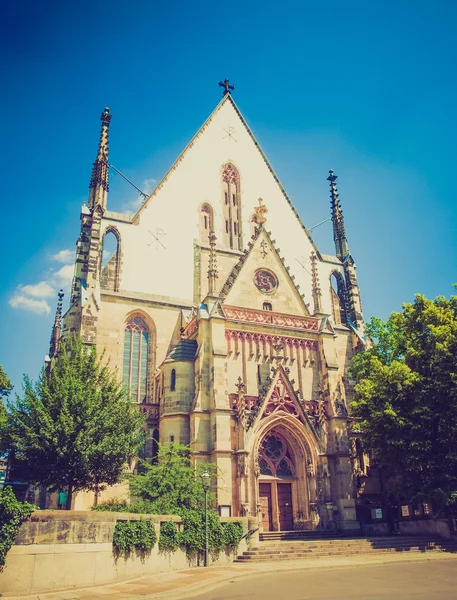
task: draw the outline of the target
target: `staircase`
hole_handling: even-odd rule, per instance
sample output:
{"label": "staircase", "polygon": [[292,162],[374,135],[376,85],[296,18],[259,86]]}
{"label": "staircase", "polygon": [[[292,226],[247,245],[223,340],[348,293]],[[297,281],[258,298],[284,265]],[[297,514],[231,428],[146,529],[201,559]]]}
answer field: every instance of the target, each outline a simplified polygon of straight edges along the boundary
{"label": "staircase", "polygon": [[449,540],[428,536],[397,536],[365,538],[361,537],[344,537],[335,533],[319,532],[268,532],[261,535],[261,541],[259,546],[246,551],[236,559],[236,562],[261,561],[271,561],[338,556],[367,555],[398,552],[421,552],[432,551],[457,552],[457,539]]}

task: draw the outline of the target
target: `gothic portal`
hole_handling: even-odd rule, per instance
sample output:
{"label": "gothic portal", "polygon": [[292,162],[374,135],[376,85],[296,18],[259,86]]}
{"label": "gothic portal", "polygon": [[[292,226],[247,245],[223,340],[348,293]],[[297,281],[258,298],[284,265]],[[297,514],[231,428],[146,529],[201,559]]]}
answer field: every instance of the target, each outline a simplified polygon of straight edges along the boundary
{"label": "gothic portal", "polygon": [[[219,472],[214,484],[221,515],[257,515],[262,530],[312,529],[334,523],[346,530],[356,528],[353,441],[349,431],[348,408],[353,387],[347,363],[363,342],[363,318],[354,262],[349,250],[334,172],[329,174],[335,255],[324,255],[318,250],[235,103],[227,81],[223,98],[154,190],[134,215],[114,213],[108,209],[108,136],[111,118],[109,109],[104,109],[98,151],[92,172],[88,203],[82,206],[70,308],[63,318],[63,335],[73,330],[107,354],[148,420],[144,457],[153,457],[158,441],[189,444],[195,461],[216,463]],[[79,497],[76,507],[92,503]]]}

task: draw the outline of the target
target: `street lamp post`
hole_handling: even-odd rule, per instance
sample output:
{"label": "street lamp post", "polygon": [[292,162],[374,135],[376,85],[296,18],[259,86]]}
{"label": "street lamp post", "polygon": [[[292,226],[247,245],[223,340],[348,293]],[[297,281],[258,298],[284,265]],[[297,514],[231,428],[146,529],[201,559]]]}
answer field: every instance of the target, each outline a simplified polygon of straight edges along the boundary
{"label": "street lamp post", "polygon": [[208,508],[207,497],[210,485],[210,477],[211,479],[210,473],[206,472],[201,475],[202,483],[204,489],[205,497],[205,545],[204,562],[204,566],[207,567],[208,565],[208,548],[209,544],[208,537]]}

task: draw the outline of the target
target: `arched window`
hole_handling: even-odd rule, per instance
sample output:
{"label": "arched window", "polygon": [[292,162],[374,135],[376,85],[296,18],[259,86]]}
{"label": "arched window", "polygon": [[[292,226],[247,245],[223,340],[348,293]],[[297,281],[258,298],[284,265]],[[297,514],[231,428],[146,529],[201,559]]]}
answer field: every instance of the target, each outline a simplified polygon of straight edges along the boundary
{"label": "arched window", "polygon": [[119,288],[120,260],[119,237],[112,229],[108,229],[103,237],[102,248],[102,254],[100,262],[101,271],[100,274],[100,285],[102,289],[117,291]]}
{"label": "arched window", "polygon": [[149,347],[149,332],[147,326],[140,316],[134,316],[127,323],[124,334],[123,382],[128,386],[132,399],[137,402],[144,402],[147,397],[148,371]]}
{"label": "arched window", "polygon": [[330,289],[333,319],[335,324],[347,323],[346,310],[346,290],[343,278],[341,274],[337,272],[333,272],[330,278],[331,285]]}
{"label": "arched window", "polygon": [[269,302],[264,302],[263,305],[263,310],[270,311],[272,311],[272,304]]}
{"label": "arched window", "polygon": [[208,244],[209,235],[210,231],[212,231],[214,227],[213,214],[213,210],[211,206],[207,203],[202,205],[200,212],[200,241]]}
{"label": "arched window", "polygon": [[223,243],[231,249],[242,250],[241,213],[240,177],[238,171],[233,165],[229,163],[224,168],[222,174],[222,191],[223,195],[222,199],[224,223],[223,230]]}
{"label": "arched window", "polygon": [[175,391],[176,387],[176,370],[174,369],[173,368],[171,372],[170,385],[170,391]]}
{"label": "arched window", "polygon": [[293,462],[293,458],[288,447],[286,440],[280,435],[274,431],[270,431],[265,436],[260,445],[258,458],[260,471],[261,475],[267,475],[280,478],[283,477],[291,477],[295,476],[295,468]]}

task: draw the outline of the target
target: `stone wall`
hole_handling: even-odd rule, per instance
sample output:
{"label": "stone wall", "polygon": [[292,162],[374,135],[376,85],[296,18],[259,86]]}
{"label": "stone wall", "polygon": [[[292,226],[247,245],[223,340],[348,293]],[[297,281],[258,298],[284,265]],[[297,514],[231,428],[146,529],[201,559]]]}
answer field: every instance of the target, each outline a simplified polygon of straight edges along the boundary
{"label": "stone wall", "polygon": [[[173,520],[179,524],[181,519],[176,516],[146,515],[123,513],[77,511],[45,511],[35,511],[27,522],[23,523],[15,542],[8,554],[4,570],[0,574],[0,595],[23,595],[104,584],[160,572],[178,570],[201,565],[198,559],[189,559],[184,551],[160,553],[157,542],[149,554],[132,552],[127,556],[117,556],[113,550],[112,541],[116,520],[137,520],[141,518],[154,521],[158,539],[161,522]],[[248,547],[243,539],[237,553],[221,552],[218,557],[210,557],[211,564],[223,564],[231,562]],[[257,526],[257,521],[245,518],[222,518],[222,522],[233,521],[241,522],[245,532]]]}
{"label": "stone wall", "polygon": [[[444,519],[419,519],[408,521],[399,521],[399,531],[401,535],[435,536],[448,539],[452,538],[452,531],[448,520]],[[365,523],[361,525],[362,534],[368,536],[380,536],[391,535],[392,529],[392,524],[387,522],[382,522],[378,523]]]}

